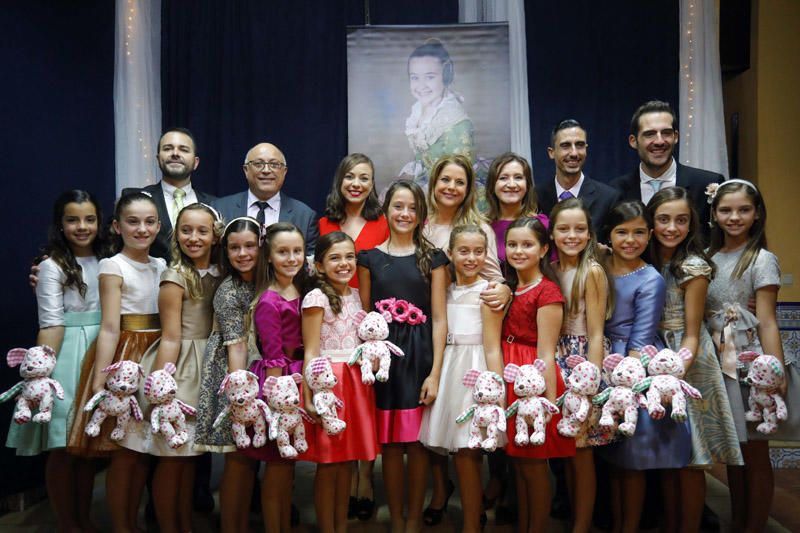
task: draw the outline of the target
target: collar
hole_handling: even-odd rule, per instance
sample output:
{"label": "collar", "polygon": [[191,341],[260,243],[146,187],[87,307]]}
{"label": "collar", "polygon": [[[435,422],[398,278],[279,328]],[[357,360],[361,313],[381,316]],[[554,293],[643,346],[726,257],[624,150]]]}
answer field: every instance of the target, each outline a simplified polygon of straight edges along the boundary
{"label": "collar", "polygon": [[[585,177],[582,171],[579,179],[573,187],[568,190],[577,198],[585,178]],[[560,197],[561,194],[567,190],[562,187],[556,177],[554,179],[556,191],[556,198]]]}
{"label": "collar", "polygon": [[[267,201],[268,206],[278,212],[280,211],[280,207],[281,203],[280,198],[280,191],[272,197]],[[253,206],[261,200],[258,198],[248,189],[247,198],[247,207],[249,208]]]}
{"label": "collar", "polygon": [[671,163],[667,170],[658,178],[651,177],[646,173],[642,164],[640,162],[639,173],[640,183],[648,183],[651,181],[658,180],[668,182],[676,182],[677,172],[677,164],[673,157],[671,159]]}
{"label": "collar", "polygon": [[[175,196],[174,195],[174,191],[179,188],[168,183],[161,179],[161,184],[163,191],[171,197]],[[192,192],[191,180],[188,184],[180,188],[188,195]]]}
{"label": "collar", "polygon": [[208,269],[198,269],[198,273],[201,279],[207,275],[211,275],[212,277],[219,278],[220,274],[219,268],[215,265],[211,264]]}

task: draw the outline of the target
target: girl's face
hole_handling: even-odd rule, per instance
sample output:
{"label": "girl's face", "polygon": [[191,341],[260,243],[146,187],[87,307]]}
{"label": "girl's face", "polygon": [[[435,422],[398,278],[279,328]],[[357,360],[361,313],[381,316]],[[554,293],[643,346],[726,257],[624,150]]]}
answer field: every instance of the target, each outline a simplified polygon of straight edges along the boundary
{"label": "girl's face", "polygon": [[511,228],[506,235],[506,256],[508,264],[517,271],[526,271],[534,268],[538,269],[541,259],[547,254],[548,248],[547,244],[542,245],[533,230],[525,227]]}
{"label": "girl's face", "polygon": [[269,261],[272,265],[276,275],[291,280],[303,268],[305,256],[305,244],[302,235],[295,231],[283,231],[273,236],[270,243]]}
{"label": "girl's face", "polygon": [[322,262],[316,262],[316,268],[328,281],[333,286],[340,289],[346,286],[352,279],[356,271],[356,253],[353,241],[346,240],[332,245],[324,255]]}
{"label": "girl's face", "polygon": [[522,165],[516,161],[511,161],[502,167],[495,183],[494,192],[500,204],[511,205],[520,205],[527,191],[527,185]]}
{"label": "girl's face", "polygon": [[252,277],[258,261],[259,241],[259,236],[248,230],[238,232],[233,232],[228,235],[226,251],[229,261],[234,269],[246,278]]}
{"label": "girl's face", "polygon": [[445,85],[443,79],[443,63],[437,58],[432,56],[412,57],[409,62],[409,73],[410,91],[413,97],[419,101],[422,106],[437,105],[442,98],[445,89]]}
{"label": "girl's face", "polygon": [[346,202],[359,204],[364,202],[374,187],[372,167],[367,163],[359,163],[350,169],[343,178],[341,186],[341,194]]}
{"label": "girl's face", "polygon": [[756,219],[756,209],[754,203],[747,195],[745,191],[741,190],[734,192],[728,193],[721,197],[714,212],[714,218],[727,237],[738,237],[747,236]]}
{"label": "girl's face", "polygon": [[176,224],[177,228],[177,238],[181,251],[196,264],[206,265],[209,263],[212,246],[218,241],[213,230],[214,221],[213,216],[203,210],[194,209],[183,212]]}
{"label": "girl's face", "polygon": [[113,228],[121,236],[125,248],[142,251],[147,251],[157,236],[160,226],[156,207],[152,202],[143,200],[135,200],[122,210],[120,220],[113,221]]}
{"label": "girl's face", "polygon": [[586,247],[590,239],[589,224],[585,212],[581,209],[575,208],[565,210],[560,212],[553,224],[552,238],[559,253],[571,257],[576,257],[580,255]]}
{"label": "girl's face", "polygon": [[654,224],[653,233],[660,246],[669,249],[675,249],[685,240],[690,230],[691,216],[691,210],[686,200],[674,200],[660,205],[656,210],[654,217]]}
{"label": "girl's face", "polygon": [[610,235],[612,251],[615,255],[624,260],[629,261],[639,258],[646,248],[652,231],[642,217],[638,217],[618,225],[613,228]]}
{"label": "girl's face", "polygon": [[466,171],[460,166],[456,164],[448,164],[442,170],[436,181],[434,188],[434,197],[439,208],[458,208],[463,203],[467,193],[468,184]]}
{"label": "girl's face", "polygon": [[453,263],[457,276],[467,281],[476,278],[484,266],[486,259],[486,238],[477,232],[465,232],[457,235],[453,248],[449,250],[449,254]]}
{"label": "girl's face", "polygon": [[79,203],[73,202],[65,204],[61,222],[61,230],[68,244],[75,255],[81,255],[81,253],[91,253],[93,243],[98,234],[98,218],[95,206],[92,202],[87,201]]}
{"label": "girl's face", "polygon": [[416,205],[413,193],[409,189],[403,188],[398,188],[392,196],[387,213],[387,222],[392,233],[397,234],[406,234],[413,233],[418,223],[417,218]]}

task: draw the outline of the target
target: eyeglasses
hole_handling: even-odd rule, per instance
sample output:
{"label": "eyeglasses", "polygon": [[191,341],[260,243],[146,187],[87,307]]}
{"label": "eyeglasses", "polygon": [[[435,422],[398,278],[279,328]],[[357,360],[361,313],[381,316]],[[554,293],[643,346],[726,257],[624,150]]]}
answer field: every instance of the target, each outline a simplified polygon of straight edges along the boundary
{"label": "eyeglasses", "polygon": [[277,161],[268,161],[257,160],[253,161],[249,161],[244,164],[249,165],[258,171],[263,171],[267,167],[273,171],[277,171],[287,167],[285,164]]}

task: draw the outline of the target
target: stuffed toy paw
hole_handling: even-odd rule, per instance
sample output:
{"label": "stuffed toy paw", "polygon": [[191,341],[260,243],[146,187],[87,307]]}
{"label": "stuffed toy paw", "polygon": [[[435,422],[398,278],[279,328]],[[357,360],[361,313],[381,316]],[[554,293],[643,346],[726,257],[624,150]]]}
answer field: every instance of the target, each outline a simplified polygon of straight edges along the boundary
{"label": "stuffed toy paw", "polygon": [[489,452],[495,451],[498,445],[500,434],[506,431],[506,417],[502,406],[505,398],[505,386],[501,377],[494,372],[471,369],[465,375],[462,381],[464,385],[473,389],[472,396],[476,403],[471,406],[456,419],[456,423],[464,423],[471,418],[468,446],[473,449],[482,449]]}
{"label": "stuffed toy paw", "polygon": [[[64,392],[62,387],[55,379],[49,378],[56,364],[56,353],[50,346],[42,345],[28,349],[18,348],[10,350],[7,354],[7,361],[10,367],[20,366],[20,375],[24,380],[18,383],[0,396],[0,403],[15,397],[17,398],[13,419],[16,424],[23,424],[32,421],[36,423],[47,423],[51,421],[54,396],[60,400],[64,400]],[[32,411],[38,408],[38,413],[32,416]]]}

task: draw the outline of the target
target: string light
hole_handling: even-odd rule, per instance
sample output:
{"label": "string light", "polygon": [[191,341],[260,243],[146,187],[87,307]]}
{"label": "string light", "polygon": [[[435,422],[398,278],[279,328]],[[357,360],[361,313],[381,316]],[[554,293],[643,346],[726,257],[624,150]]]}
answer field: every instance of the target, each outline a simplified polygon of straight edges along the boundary
{"label": "string light", "polygon": [[[685,141],[684,145],[688,148],[688,142],[691,137],[693,125],[694,109],[694,85],[692,77],[692,66],[695,54],[694,45],[694,12],[695,6],[694,2],[689,2],[689,15],[686,24],[686,40],[688,48],[688,61],[682,65],[685,77],[688,81],[687,111],[686,112],[687,119],[686,124],[687,129],[684,133],[683,138]],[[692,163],[687,156],[685,163],[687,164]],[[687,149],[682,152],[687,155],[691,152]]]}

